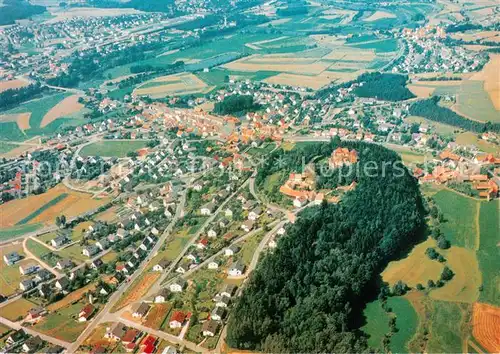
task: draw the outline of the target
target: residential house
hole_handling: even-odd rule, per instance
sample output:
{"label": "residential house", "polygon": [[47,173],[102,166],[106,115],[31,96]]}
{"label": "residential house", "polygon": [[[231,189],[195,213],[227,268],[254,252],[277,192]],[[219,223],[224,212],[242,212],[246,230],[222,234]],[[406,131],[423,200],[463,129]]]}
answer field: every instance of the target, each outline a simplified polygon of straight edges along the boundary
{"label": "residential house", "polygon": [[229,269],[228,274],[231,276],[239,276],[243,275],[245,269],[245,265],[240,262],[235,262]]}
{"label": "residential house", "polygon": [[42,307],[36,307],[31,309],[30,309],[26,318],[26,321],[33,322],[39,320],[41,317],[42,316],[48,312]]}
{"label": "residential house", "polygon": [[161,272],[166,271],[166,270],[171,263],[170,261],[164,258],[165,259],[163,259],[155,265],[153,267],[153,271]]}
{"label": "residential house", "polygon": [[237,288],[236,285],[230,284],[225,284],[224,288],[222,290],[219,295],[222,296],[232,297],[234,295]]}
{"label": "residential house", "polygon": [[49,347],[45,350],[45,354],[58,354],[63,352],[64,351],[64,347],[58,345],[54,345]]}
{"label": "residential house", "polygon": [[165,288],[163,288],[155,295],[154,302],[157,303],[163,303],[167,301],[170,296],[171,292],[169,289]]}
{"label": "residential house", "polygon": [[99,240],[95,243],[95,247],[96,246],[102,251],[103,251],[110,247],[108,246],[110,245],[108,240],[107,238],[103,238]]}
{"label": "residential house", "polygon": [[60,259],[56,264],[55,268],[60,269],[58,270],[63,270],[67,268],[72,268],[73,266],[73,262],[69,259]]}
{"label": "residential house", "polygon": [[88,257],[92,257],[93,256],[99,252],[99,248],[97,246],[93,245],[88,245],[83,249],[82,254]]}
{"label": "residential house", "polygon": [[26,291],[32,289],[34,285],[34,282],[30,279],[25,279],[20,282],[19,287],[22,291]]}
{"label": "residential house", "polygon": [[215,204],[212,202],[206,204],[200,208],[200,214],[203,215],[211,215],[215,209]]}
{"label": "residential house", "polygon": [[217,332],[217,330],[219,326],[218,322],[217,322],[213,320],[209,320],[204,322],[202,328],[202,332],[203,336],[208,337],[206,336],[214,337]]}
{"label": "residential house", "polygon": [[51,245],[55,248],[59,248],[70,241],[69,234],[67,233],[61,233],[53,239],[51,241]]}
{"label": "residential house", "polygon": [[21,329],[10,333],[5,342],[8,346],[12,346],[14,344],[19,342],[25,338],[26,336],[26,335],[23,329]]}
{"label": "residential house", "polygon": [[221,296],[216,299],[216,306],[219,307],[227,308],[229,306],[231,299],[230,297],[225,296]]}
{"label": "residential house", "polygon": [[37,271],[41,268],[40,267],[38,264],[34,263],[30,263],[30,264],[19,266],[19,270],[22,275],[28,275]]}
{"label": "residential house", "polygon": [[177,278],[169,287],[171,292],[182,292],[185,287],[186,287],[187,283],[183,278]]}
{"label": "residential house", "polygon": [[48,298],[52,293],[52,287],[48,284],[42,284],[39,289],[39,295],[43,298]]}
{"label": "residential house", "polygon": [[224,318],[225,314],[226,311],[224,307],[222,307],[216,306],[211,313],[211,314],[210,318],[213,320],[220,321]]}
{"label": "residential house", "polygon": [[219,262],[214,260],[210,262],[209,262],[207,266],[209,270],[210,269],[218,269],[219,265]]}
{"label": "residential house", "polygon": [[217,232],[216,230],[212,228],[213,229],[211,229],[207,232],[207,236],[211,238],[213,238],[217,237]]}
{"label": "residential house", "polygon": [[22,348],[23,352],[29,353],[33,353],[37,351],[39,348],[43,346],[44,342],[39,336],[35,336],[30,338],[23,343]]}
{"label": "residential house", "polygon": [[128,231],[122,228],[120,228],[116,231],[116,235],[121,239],[123,239],[129,235]]}
{"label": "residential house", "polygon": [[242,222],[241,229],[244,230],[245,232],[249,232],[254,229],[255,223],[253,220],[248,220],[243,223]]}
{"label": "residential house", "polygon": [[95,270],[99,269],[100,267],[104,265],[104,263],[101,258],[96,258],[98,259],[93,260],[90,267]]}
{"label": "residential house", "polygon": [[121,339],[122,343],[122,344],[127,346],[131,343],[135,342],[138,336],[141,332],[136,329],[132,328],[129,328],[125,333]]}
{"label": "residential house", "polygon": [[240,247],[236,245],[233,245],[229,247],[225,250],[225,256],[233,256],[240,251],[241,248]]}
{"label": "residential house", "polygon": [[143,318],[148,312],[150,308],[150,306],[144,302],[140,302],[142,303],[135,305],[132,309],[132,317],[137,318]]}
{"label": "residential house", "polygon": [[176,272],[182,274],[186,273],[189,269],[190,263],[188,262],[184,262],[180,264],[176,270]]}
{"label": "residential house", "polygon": [[208,240],[207,238],[204,238],[200,239],[196,246],[199,249],[205,249],[208,245]]}
{"label": "residential house", "polygon": [[186,314],[181,311],[175,311],[171,317],[169,323],[169,327],[172,329],[181,328],[183,324],[186,319]]}
{"label": "residential house", "polygon": [[106,332],[105,337],[105,338],[117,341],[121,340],[124,336],[126,332],[127,328],[126,327],[123,323],[118,322]]}
{"label": "residential house", "polygon": [[14,264],[20,260],[21,260],[21,256],[16,252],[12,252],[3,256],[4,262],[9,266]]}
{"label": "residential house", "polygon": [[34,282],[37,283],[37,284],[50,279],[52,277],[52,273],[45,269],[41,269],[41,270],[37,272],[37,273],[33,279]]}
{"label": "residential house", "polygon": [[62,277],[55,282],[55,287],[60,290],[63,290],[67,289],[70,284],[70,282],[66,276]]}
{"label": "residential house", "polygon": [[94,306],[90,305],[92,304],[86,304],[79,313],[78,317],[78,321],[81,322],[85,322],[91,317],[95,310]]}
{"label": "residential house", "polygon": [[262,213],[262,209],[259,207],[257,207],[250,211],[248,215],[248,219],[254,221],[258,219],[261,215]]}

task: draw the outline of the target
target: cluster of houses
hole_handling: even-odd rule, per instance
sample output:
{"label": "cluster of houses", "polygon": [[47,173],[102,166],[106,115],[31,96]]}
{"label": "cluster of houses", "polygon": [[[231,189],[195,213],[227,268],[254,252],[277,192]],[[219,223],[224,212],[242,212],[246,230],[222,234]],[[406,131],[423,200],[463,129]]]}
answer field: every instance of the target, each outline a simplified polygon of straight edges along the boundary
{"label": "cluster of houses", "polygon": [[[46,269],[42,268],[39,264],[34,262],[30,262],[19,266],[19,271],[22,277],[30,276],[25,278],[20,281],[19,286],[20,291],[24,292],[30,290],[36,286],[49,280],[53,278],[53,274]],[[14,265],[22,259],[21,255],[17,252],[11,252],[4,255],[3,259],[6,265],[10,266]]]}
{"label": "cluster of houses", "polygon": [[[159,341],[157,337],[150,335],[145,335],[140,331],[134,328],[127,327],[122,322],[117,322],[107,329],[104,335],[104,338],[112,342],[120,342],[125,350],[128,352],[134,352],[148,354],[156,353],[159,343]],[[163,353],[173,354],[177,352],[175,348],[171,347],[166,347]],[[93,353],[100,352],[104,352],[102,347],[98,346],[97,348],[94,348]],[[141,314],[143,311],[141,308]]]}
{"label": "cluster of houses", "polygon": [[401,34],[401,38],[405,41],[408,51],[404,58],[404,61],[394,66],[392,71],[398,73],[444,72],[449,72],[466,73],[480,69],[487,62],[488,57],[482,53],[476,51],[468,50],[462,46],[449,46],[444,41],[446,38],[446,32],[444,28],[440,26],[425,25],[426,26],[413,29],[405,28]]}
{"label": "cluster of houses", "polygon": [[5,339],[4,346],[1,350],[1,353],[10,353],[14,352],[33,353],[42,352],[50,354],[57,354],[63,352],[64,348],[58,345],[49,345],[43,340],[38,336],[32,336],[27,333],[22,329],[11,331]]}
{"label": "cluster of houses", "polygon": [[[425,173],[422,169],[418,168],[414,169],[414,173],[415,177],[419,178],[420,183],[428,183],[445,184],[449,182],[464,183],[470,183],[472,187],[477,191],[480,198],[491,200],[498,197],[500,188],[500,182],[498,174],[480,174],[480,167],[489,165],[496,166],[500,166],[500,158],[496,157],[492,154],[477,155],[473,161],[467,162],[463,157],[449,150],[444,150],[439,155],[439,160],[430,173]],[[500,172],[497,167],[494,171]]]}

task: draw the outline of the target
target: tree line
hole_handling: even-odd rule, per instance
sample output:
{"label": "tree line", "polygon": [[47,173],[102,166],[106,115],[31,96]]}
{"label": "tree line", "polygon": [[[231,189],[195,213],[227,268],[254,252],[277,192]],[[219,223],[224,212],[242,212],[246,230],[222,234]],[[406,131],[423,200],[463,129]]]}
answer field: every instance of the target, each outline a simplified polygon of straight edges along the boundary
{"label": "tree line", "polygon": [[42,85],[38,82],[19,88],[8,89],[0,93],[0,110],[7,110],[16,106],[24,102],[35,98],[39,96],[44,92],[50,89],[46,86]]}
{"label": "tree line", "polygon": [[[340,204],[328,204],[324,202],[319,206],[307,208],[299,216],[296,223],[287,228],[287,234],[279,240],[277,248],[265,256],[251,276],[247,287],[237,302],[228,323],[227,343],[232,347],[269,352],[368,352],[367,336],[360,329],[363,307],[378,293],[380,273],[386,264],[419,240],[424,223],[424,209],[417,182],[404,167],[399,174],[394,164],[402,163],[396,153],[380,146],[357,142],[347,143],[341,145],[359,151],[359,165],[365,167],[375,162],[378,174],[364,172],[365,168],[360,168],[357,178],[358,185],[353,191],[346,193]],[[278,150],[271,155],[273,159],[258,172],[257,179],[261,183],[274,172],[276,163],[292,171],[302,165],[302,156],[307,161],[316,156],[327,157],[340,143],[337,139],[329,144],[318,144],[294,149],[289,153]],[[384,164],[387,170],[383,176],[380,172]]]}
{"label": "tree line", "polygon": [[470,131],[479,133],[489,131],[500,132],[500,124],[488,122],[484,123],[468,119],[447,108],[438,105],[440,98],[436,96],[429,99],[419,101],[412,104],[409,110],[410,115],[420,116],[434,121],[446,124],[465,129]]}

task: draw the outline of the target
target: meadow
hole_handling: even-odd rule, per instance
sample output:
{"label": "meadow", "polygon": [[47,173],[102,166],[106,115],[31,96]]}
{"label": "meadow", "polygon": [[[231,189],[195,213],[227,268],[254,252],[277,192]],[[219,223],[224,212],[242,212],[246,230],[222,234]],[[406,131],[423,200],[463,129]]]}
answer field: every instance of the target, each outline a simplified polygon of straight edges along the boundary
{"label": "meadow", "polygon": [[[63,126],[82,123],[83,119],[76,115],[81,107],[71,102],[69,107],[67,102],[57,105],[72,95],[65,93],[57,93],[51,95],[45,96],[39,99],[33,100],[22,104],[18,107],[4,112],[0,115],[0,121],[2,121],[2,116],[19,115],[25,113],[30,113],[28,126],[24,123],[20,126],[20,122],[4,122],[0,123],[0,138],[9,141],[23,141],[38,135],[48,135],[53,133]],[[69,115],[73,118],[61,118]],[[50,112],[48,119],[44,117]]]}
{"label": "meadow", "polygon": [[479,217],[479,206],[478,201],[448,190],[444,190],[437,193],[434,197],[437,205],[443,214],[445,220],[441,225],[441,229],[446,237],[453,245],[470,249],[476,249],[477,241],[479,237],[479,230],[477,221]]}
{"label": "meadow", "polygon": [[128,141],[104,141],[93,143],[84,147],[80,152],[80,156],[90,156],[113,157],[120,157],[118,158],[126,157],[129,152],[134,152],[138,150],[146,147],[147,142],[143,141],[135,141],[132,140]]}
{"label": "meadow", "polygon": [[39,229],[44,225],[40,224],[26,224],[28,225],[12,226],[14,227],[2,228],[0,230],[0,241],[4,241],[23,235],[27,233],[33,232]]}
{"label": "meadow", "polygon": [[88,324],[85,322],[78,322],[76,318],[84,305],[80,303],[76,303],[67,306],[61,309],[52,312],[45,316],[43,320],[34,326],[34,329],[40,332],[68,342],[72,342],[76,340],[80,334]]}
{"label": "meadow", "polygon": [[21,318],[24,318],[27,314],[29,310],[35,307],[39,306],[39,305],[26,299],[22,297],[2,307],[0,312],[0,316],[5,318],[11,321],[16,321]]}

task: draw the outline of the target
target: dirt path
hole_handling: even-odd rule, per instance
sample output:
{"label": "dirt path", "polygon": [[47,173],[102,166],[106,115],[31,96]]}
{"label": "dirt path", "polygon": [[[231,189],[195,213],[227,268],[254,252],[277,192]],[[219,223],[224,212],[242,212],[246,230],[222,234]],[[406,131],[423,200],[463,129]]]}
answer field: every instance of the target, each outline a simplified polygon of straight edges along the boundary
{"label": "dirt path", "polygon": [[25,238],[23,241],[23,250],[28,257],[33,259],[40,263],[40,265],[41,265],[57,277],[60,277],[60,274],[52,267],[37,257],[30,251],[29,250],[26,245],[27,241],[30,238]]}

